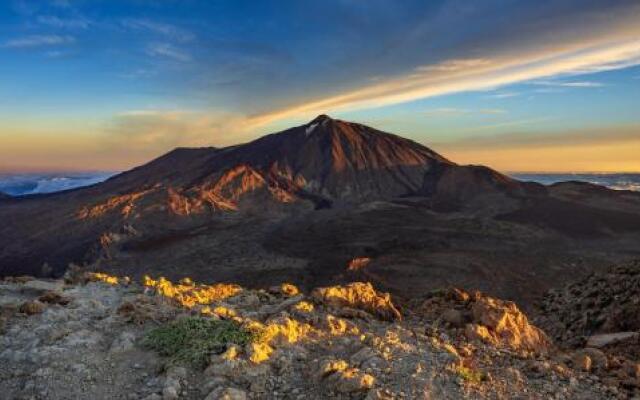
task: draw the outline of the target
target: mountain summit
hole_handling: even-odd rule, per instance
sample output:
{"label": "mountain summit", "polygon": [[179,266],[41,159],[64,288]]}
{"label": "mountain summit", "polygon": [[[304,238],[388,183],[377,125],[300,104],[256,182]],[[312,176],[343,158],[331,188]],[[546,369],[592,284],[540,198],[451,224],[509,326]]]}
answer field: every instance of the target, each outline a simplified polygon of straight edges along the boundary
{"label": "mountain summit", "polygon": [[457,204],[484,191],[509,190],[519,187],[519,183],[487,168],[461,167],[419,143],[360,124],[333,119],[326,115],[321,115],[306,124],[265,136],[248,143],[221,149],[177,149],[144,166],[115,177],[103,185],[109,191],[116,189],[141,192],[143,185],[147,191],[143,197],[164,192],[169,196],[169,209],[178,214],[190,214],[208,211],[264,208],[267,203],[311,203],[314,208],[324,208],[411,196],[433,196],[441,192],[447,203]]}

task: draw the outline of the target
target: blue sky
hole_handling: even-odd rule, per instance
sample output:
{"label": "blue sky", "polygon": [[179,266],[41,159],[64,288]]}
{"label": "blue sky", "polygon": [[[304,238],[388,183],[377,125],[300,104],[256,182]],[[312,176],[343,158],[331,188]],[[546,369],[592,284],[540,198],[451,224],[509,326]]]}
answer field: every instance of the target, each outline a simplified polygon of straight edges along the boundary
{"label": "blue sky", "polygon": [[244,1],[60,0],[41,1],[13,0],[0,3],[0,170],[110,169],[119,170],[135,166],[176,146],[229,145],[309,120],[320,113],[361,122],[415,139],[461,163],[485,163],[502,170],[549,171],[640,171],[640,66],[640,4],[636,1],[542,1],[490,0],[479,2],[456,0],[428,1],[356,0],[253,2]]}

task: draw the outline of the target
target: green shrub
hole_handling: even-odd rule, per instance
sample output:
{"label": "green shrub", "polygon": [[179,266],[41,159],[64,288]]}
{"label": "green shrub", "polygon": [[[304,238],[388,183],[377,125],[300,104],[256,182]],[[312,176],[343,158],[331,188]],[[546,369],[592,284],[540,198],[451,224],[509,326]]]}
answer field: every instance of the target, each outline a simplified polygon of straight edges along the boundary
{"label": "green shrub", "polygon": [[469,368],[465,367],[459,367],[457,370],[458,375],[465,381],[478,384],[478,383],[482,382],[485,378],[484,374],[480,371],[475,371]]}
{"label": "green shrub", "polygon": [[210,355],[224,351],[228,344],[236,344],[242,346],[253,340],[253,334],[231,321],[215,320],[198,317],[188,317],[173,322],[150,331],[145,336],[142,342],[143,346],[154,350],[163,356],[168,357],[171,363],[190,364],[199,367],[204,367]]}

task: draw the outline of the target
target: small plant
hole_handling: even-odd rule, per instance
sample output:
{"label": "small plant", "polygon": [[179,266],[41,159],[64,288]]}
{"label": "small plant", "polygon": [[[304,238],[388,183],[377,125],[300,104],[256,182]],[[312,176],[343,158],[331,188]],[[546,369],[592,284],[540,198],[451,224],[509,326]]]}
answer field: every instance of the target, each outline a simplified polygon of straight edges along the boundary
{"label": "small plant", "polygon": [[456,373],[465,381],[472,383],[478,384],[482,382],[485,378],[484,374],[480,371],[476,371],[471,369],[467,367],[462,366],[456,369]]}
{"label": "small plant", "polygon": [[142,343],[145,347],[154,350],[163,356],[168,357],[171,363],[188,364],[201,368],[205,366],[208,358],[213,353],[218,353],[224,351],[228,344],[234,344],[242,346],[254,340],[254,334],[244,329],[232,321],[214,320],[198,317],[186,317],[150,331],[144,338]]}

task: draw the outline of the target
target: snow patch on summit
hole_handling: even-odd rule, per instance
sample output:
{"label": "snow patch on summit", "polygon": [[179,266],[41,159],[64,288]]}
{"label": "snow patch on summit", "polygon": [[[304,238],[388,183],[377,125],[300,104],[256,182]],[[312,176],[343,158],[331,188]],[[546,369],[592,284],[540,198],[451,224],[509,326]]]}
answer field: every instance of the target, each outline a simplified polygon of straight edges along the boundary
{"label": "snow patch on summit", "polygon": [[305,130],[305,135],[307,136],[311,134],[313,130],[317,127],[318,123],[317,122],[308,126]]}

